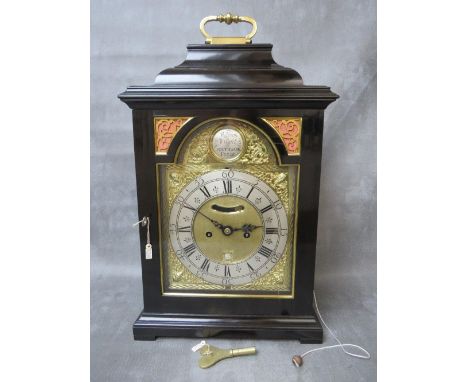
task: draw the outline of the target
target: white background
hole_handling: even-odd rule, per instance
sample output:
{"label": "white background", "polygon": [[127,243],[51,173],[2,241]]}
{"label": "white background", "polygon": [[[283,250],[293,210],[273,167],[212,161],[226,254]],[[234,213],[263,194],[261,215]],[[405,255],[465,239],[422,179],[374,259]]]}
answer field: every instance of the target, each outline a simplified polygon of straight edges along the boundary
{"label": "white background", "polygon": [[[466,27],[466,8],[461,1],[393,1],[379,4],[378,35],[378,207],[378,307],[378,375],[380,381],[459,380],[465,375],[466,257],[467,178],[465,92],[467,88]],[[84,2],[43,1],[11,3],[2,7],[0,24],[3,50],[2,64],[1,167],[2,174],[1,229],[2,364],[0,375],[3,380],[57,380],[83,381],[89,378],[89,5]]]}

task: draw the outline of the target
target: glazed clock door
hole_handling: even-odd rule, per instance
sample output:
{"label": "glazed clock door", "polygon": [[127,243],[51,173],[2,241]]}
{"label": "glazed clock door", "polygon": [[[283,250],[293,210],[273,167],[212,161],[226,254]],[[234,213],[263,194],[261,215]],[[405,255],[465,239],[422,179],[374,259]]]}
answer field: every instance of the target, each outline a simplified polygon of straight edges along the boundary
{"label": "glazed clock door", "polygon": [[157,164],[158,191],[158,201],[160,209],[161,267],[163,295],[181,295],[215,297],[245,297],[290,298],[294,297],[295,228],[297,197],[298,165],[281,165],[278,153],[269,138],[257,127],[245,121],[231,118],[222,118],[201,123],[185,138],[178,151],[175,164]]}

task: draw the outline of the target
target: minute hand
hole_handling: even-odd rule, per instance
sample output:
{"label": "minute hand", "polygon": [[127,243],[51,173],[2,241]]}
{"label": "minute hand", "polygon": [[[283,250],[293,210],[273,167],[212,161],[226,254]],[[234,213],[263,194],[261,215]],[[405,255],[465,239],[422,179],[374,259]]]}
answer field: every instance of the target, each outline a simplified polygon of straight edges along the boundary
{"label": "minute hand", "polygon": [[221,229],[222,230],[226,227],[214,219],[212,219],[200,211],[186,204],[184,206],[189,209],[195,212],[195,216],[198,213],[207,219],[211,222],[212,222],[214,226]]}

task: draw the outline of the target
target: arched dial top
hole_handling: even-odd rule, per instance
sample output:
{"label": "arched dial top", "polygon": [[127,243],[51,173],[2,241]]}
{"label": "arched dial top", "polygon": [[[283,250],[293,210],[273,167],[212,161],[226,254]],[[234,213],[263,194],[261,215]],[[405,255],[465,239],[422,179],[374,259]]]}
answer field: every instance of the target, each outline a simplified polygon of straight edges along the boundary
{"label": "arched dial top", "polygon": [[280,157],[274,145],[264,132],[254,125],[247,121],[240,119],[228,117],[209,120],[203,122],[192,130],[183,141],[176,155],[176,162],[183,164],[199,164],[236,162],[236,164],[259,165],[270,163],[280,164]]}
{"label": "arched dial top", "polygon": [[192,273],[210,283],[226,286],[243,285],[253,281],[268,273],[284,254],[288,239],[288,222],[285,209],[275,191],[267,184],[251,174],[235,169],[220,169],[207,172],[190,182],[175,199],[170,212],[169,225],[169,233],[171,246],[181,263]]}

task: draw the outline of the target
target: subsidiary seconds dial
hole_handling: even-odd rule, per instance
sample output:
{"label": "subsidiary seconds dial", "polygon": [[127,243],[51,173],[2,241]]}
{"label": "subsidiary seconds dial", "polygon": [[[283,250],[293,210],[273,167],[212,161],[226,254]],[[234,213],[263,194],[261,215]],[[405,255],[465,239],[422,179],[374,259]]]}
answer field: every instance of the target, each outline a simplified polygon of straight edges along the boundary
{"label": "subsidiary seconds dial", "polygon": [[246,172],[229,169],[209,171],[187,185],[175,199],[170,213],[169,228],[171,245],[177,257],[190,272],[210,283],[227,286],[247,284],[271,271],[285,251],[288,238],[288,224],[286,212],[278,196],[270,186],[253,175]]}

